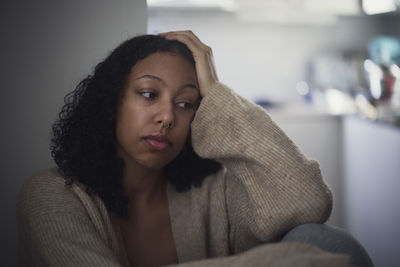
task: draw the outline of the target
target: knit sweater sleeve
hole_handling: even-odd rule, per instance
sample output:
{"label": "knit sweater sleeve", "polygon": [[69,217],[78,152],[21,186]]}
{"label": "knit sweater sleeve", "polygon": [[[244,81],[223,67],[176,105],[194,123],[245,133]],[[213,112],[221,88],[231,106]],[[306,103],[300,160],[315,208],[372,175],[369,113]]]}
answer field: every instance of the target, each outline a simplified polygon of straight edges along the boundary
{"label": "knit sweater sleeve", "polygon": [[112,240],[106,232],[113,231],[103,220],[106,213],[101,211],[101,206],[96,205],[91,197],[81,188],[76,185],[66,186],[63,178],[57,177],[57,173],[53,170],[46,170],[38,173],[25,182],[18,196],[17,209],[17,217],[19,234],[18,249],[19,266],[99,266],[119,267],[123,266],[116,252],[116,240]]}
{"label": "knit sweater sleeve", "polygon": [[329,189],[322,178],[318,163],[305,157],[298,148],[288,137],[272,120],[265,110],[238,95],[232,90],[221,83],[217,82],[203,99],[192,125],[192,136],[194,149],[201,157],[214,159],[221,163],[226,170],[224,174],[225,184],[225,199],[229,228],[229,244],[231,253],[236,254],[244,251],[258,244],[276,240],[287,231],[297,225],[308,222],[325,222],[330,215],[332,204],[332,197]]}

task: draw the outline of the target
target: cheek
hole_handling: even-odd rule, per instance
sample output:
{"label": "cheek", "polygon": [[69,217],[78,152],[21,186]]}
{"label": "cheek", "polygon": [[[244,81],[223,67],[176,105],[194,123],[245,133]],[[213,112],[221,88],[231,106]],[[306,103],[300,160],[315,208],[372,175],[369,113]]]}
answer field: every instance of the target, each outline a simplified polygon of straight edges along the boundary
{"label": "cheek", "polygon": [[127,139],[128,138],[136,135],[141,127],[140,125],[143,124],[143,120],[144,119],[139,116],[137,116],[138,112],[132,109],[122,107],[118,115],[116,129],[116,134],[118,142],[120,143]]}
{"label": "cheek", "polygon": [[191,123],[192,119],[190,118],[186,118],[182,123],[177,134],[178,138],[176,139],[179,140],[178,145],[180,149],[182,149],[185,143],[190,131]]}

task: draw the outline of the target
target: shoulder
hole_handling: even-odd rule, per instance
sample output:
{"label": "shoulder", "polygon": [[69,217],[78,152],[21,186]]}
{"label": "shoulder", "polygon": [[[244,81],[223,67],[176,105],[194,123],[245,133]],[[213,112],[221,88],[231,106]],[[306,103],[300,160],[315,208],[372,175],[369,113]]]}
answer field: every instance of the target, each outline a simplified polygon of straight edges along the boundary
{"label": "shoulder", "polygon": [[59,168],[53,167],[55,168],[52,168],[40,170],[36,172],[29,178],[25,181],[22,187],[22,191],[27,190],[42,190],[46,191],[47,190],[51,191],[55,188],[60,187],[61,184],[65,184],[65,179],[60,173],[58,169]]}
{"label": "shoulder", "polygon": [[[27,216],[34,212],[36,216],[38,216],[52,213],[75,212],[82,208],[76,195],[77,186],[66,185],[64,177],[60,173],[57,168],[52,168],[50,169],[41,170],[35,173],[28,179],[23,184],[18,195],[17,204],[18,212],[27,213]],[[78,189],[85,194],[83,189]]]}
{"label": "shoulder", "polygon": [[47,169],[41,170],[35,173],[23,183],[19,195],[19,199],[27,198],[31,198],[46,199],[55,197],[60,194],[64,195],[67,191],[64,178],[59,172],[57,168]]}

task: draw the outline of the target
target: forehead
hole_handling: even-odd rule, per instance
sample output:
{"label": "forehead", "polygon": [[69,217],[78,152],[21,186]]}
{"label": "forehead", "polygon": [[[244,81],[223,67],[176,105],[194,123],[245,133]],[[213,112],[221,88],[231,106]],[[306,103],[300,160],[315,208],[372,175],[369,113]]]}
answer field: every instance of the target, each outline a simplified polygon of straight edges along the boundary
{"label": "forehead", "polygon": [[163,74],[168,75],[181,76],[190,79],[196,78],[195,69],[193,65],[185,58],[178,54],[167,52],[157,52],[150,55],[139,61],[132,67],[131,72],[134,76],[142,75],[147,74]]}

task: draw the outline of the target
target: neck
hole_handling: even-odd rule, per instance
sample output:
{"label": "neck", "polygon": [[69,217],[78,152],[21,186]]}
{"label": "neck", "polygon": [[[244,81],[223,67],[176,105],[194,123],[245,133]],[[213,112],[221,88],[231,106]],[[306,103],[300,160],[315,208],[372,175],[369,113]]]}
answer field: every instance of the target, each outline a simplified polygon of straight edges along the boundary
{"label": "neck", "polygon": [[167,183],[163,176],[163,169],[149,169],[145,167],[138,164],[125,164],[125,167],[123,173],[122,181],[125,193],[130,201],[129,202],[136,205],[150,204],[154,202],[157,202],[165,198],[166,187]]}

